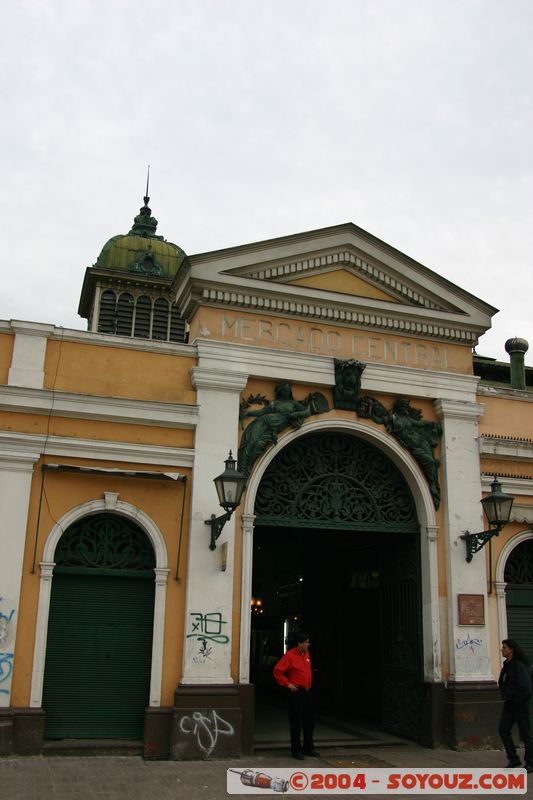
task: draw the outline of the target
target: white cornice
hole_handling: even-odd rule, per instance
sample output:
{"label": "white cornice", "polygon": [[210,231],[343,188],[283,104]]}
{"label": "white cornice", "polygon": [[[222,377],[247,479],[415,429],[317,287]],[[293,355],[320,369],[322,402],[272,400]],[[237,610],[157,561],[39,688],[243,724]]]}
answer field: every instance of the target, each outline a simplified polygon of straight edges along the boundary
{"label": "white cornice", "polygon": [[[223,372],[241,373],[250,377],[278,380],[289,380],[296,383],[333,386],[335,382],[333,357],[291,352],[212,340],[196,340],[200,367]],[[475,376],[426,370],[398,365],[368,363],[362,376],[362,392],[372,392],[433,399],[440,398],[472,404],[481,409],[475,402],[477,384],[479,379]]]}
{"label": "white cornice", "polygon": [[16,450],[12,451],[7,449],[0,449],[0,471],[15,472],[32,472],[34,463],[38,460],[40,456],[39,452],[33,452],[29,449],[26,449],[22,452]]}
{"label": "white cornice", "polygon": [[195,348],[187,344],[164,342],[160,342],[156,340],[148,340],[132,337],[123,337],[112,334],[95,333],[90,331],[64,328],[48,324],[15,320],[6,321],[0,319],[0,333],[22,333],[26,335],[43,336],[52,340],[57,340],[124,349],[131,349],[164,354],[177,355],[195,358],[196,354]]}
{"label": "white cornice", "polygon": [[52,335],[55,329],[53,325],[49,324],[23,321],[19,320],[11,320],[8,324],[8,329],[15,333],[20,333],[26,335],[30,335],[42,337],[43,336],[47,337]]}
{"label": "white cornice", "polygon": [[246,376],[282,380],[292,377],[294,381],[328,385],[334,385],[334,358],[312,354],[305,354],[222,341],[200,339],[195,342],[197,347],[199,364],[204,368],[219,369],[222,373],[231,370]]}
{"label": "white cornice", "polygon": [[[533,478],[521,478],[503,477],[504,476],[498,478],[502,484],[503,491],[509,494],[516,495],[529,496],[533,497]],[[493,475],[482,475],[481,483],[483,491],[488,493],[490,491],[493,480]]]}
{"label": "white cornice", "polygon": [[515,502],[512,507],[510,521],[521,523],[525,523],[531,525],[533,522],[533,505],[519,504]]}
{"label": "white cornice", "polygon": [[31,458],[37,453],[59,457],[64,456],[85,459],[159,465],[169,467],[191,468],[194,462],[194,449],[137,444],[113,441],[80,439],[71,437],[48,436],[7,432],[0,431],[0,449],[8,452],[9,457],[26,455]]}
{"label": "white cornice", "polygon": [[232,372],[227,370],[219,370],[207,367],[202,366],[191,369],[191,379],[193,386],[197,389],[214,389],[219,391],[234,392],[240,392],[245,389],[248,377],[246,374],[239,372]]}
{"label": "white cornice", "polygon": [[529,390],[525,390],[513,389],[509,387],[500,387],[490,386],[480,383],[478,389],[478,394],[488,397],[494,397],[504,399],[510,399],[529,403],[533,402],[533,391]]}
{"label": "white cornice", "polygon": [[521,461],[528,460],[533,460],[533,441],[525,439],[507,439],[502,437],[482,435],[479,440],[479,448],[481,456],[491,456],[502,459],[508,459]]}
{"label": "white cornice", "polygon": [[442,419],[457,419],[477,421],[482,415],[484,411],[484,406],[475,402],[475,396],[471,401],[442,399],[436,399],[435,406],[438,417]]}
{"label": "white cornice", "polygon": [[424,308],[410,307],[369,298],[350,296],[284,284],[266,283],[261,287],[245,285],[244,278],[237,283],[234,275],[224,286],[221,280],[208,287],[204,282],[193,283],[178,300],[180,312],[189,318],[195,305],[218,306],[286,316],[296,319],[314,319],[324,323],[391,332],[464,344],[474,345],[487,328],[476,321],[470,321],[462,314],[436,311],[429,312]]}
{"label": "white cornice", "polygon": [[93,396],[63,392],[6,386],[0,386],[0,410],[50,415],[56,417],[78,418],[112,422],[136,424],[153,426],[190,429],[195,427],[198,421],[199,409],[197,405],[175,404],[152,401],[142,401],[123,398]]}

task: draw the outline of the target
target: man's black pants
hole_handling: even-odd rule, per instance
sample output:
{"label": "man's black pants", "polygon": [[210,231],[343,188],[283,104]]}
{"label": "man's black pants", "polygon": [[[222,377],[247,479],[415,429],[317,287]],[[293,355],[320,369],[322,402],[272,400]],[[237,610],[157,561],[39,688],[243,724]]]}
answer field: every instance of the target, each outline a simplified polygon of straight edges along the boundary
{"label": "man's black pants", "polygon": [[[290,727],[291,743],[291,750],[293,755],[303,752],[310,753],[314,750],[313,735],[315,723],[311,690],[307,690],[300,688],[294,692],[288,689],[288,710]],[[303,730],[303,749],[301,738]]]}
{"label": "man's black pants", "polygon": [[525,763],[529,766],[533,766],[533,737],[531,733],[529,717],[529,703],[525,701],[519,703],[506,701],[503,708],[499,726],[499,733],[508,757],[511,762],[518,760],[516,749],[511,732],[514,723],[517,723],[520,736],[525,746]]}

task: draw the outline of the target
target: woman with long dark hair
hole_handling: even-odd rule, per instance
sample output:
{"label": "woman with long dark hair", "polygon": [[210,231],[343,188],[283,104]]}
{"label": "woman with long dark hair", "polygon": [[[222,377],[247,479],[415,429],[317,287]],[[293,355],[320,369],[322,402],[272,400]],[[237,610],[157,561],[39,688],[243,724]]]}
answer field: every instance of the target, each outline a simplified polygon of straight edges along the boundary
{"label": "woman with long dark hair", "polygon": [[499,733],[506,751],[508,759],[507,767],[517,767],[521,766],[511,732],[513,725],[517,723],[520,736],[525,746],[524,762],[527,772],[533,772],[533,739],[530,728],[529,705],[532,689],[532,681],[531,668],[525,653],[515,640],[509,639],[503,639],[501,651],[504,661],[499,679],[499,686],[504,703],[499,726]]}

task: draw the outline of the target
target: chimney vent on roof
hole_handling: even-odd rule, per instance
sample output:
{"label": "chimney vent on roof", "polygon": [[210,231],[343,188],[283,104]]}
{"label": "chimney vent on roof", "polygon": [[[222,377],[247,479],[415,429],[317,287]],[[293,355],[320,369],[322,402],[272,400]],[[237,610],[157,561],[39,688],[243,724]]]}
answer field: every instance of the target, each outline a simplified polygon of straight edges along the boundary
{"label": "chimney vent on roof", "polygon": [[505,341],[505,350],[510,355],[511,365],[511,385],[513,389],[517,389],[526,390],[526,380],[524,358],[525,353],[528,351],[529,347],[527,340],[519,337],[515,337]]}

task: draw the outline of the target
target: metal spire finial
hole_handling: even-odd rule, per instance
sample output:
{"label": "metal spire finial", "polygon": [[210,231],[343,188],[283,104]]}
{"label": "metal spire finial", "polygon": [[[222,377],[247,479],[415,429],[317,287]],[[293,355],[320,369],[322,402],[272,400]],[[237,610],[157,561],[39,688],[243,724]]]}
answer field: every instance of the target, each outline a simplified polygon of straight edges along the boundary
{"label": "metal spire finial", "polygon": [[148,205],[149,199],[149,185],[150,169],[150,165],[148,165],[147,170],[147,175],[146,190],[144,198],[143,197],[145,205]]}

